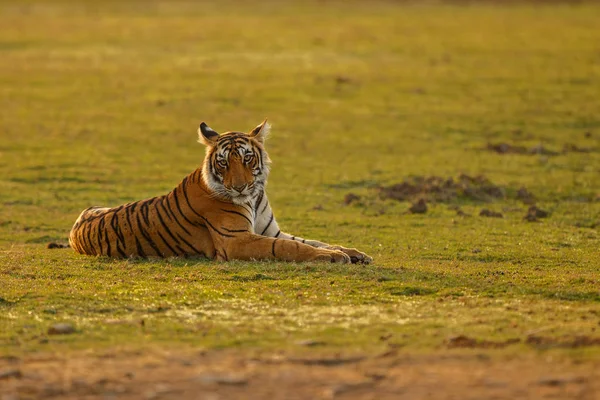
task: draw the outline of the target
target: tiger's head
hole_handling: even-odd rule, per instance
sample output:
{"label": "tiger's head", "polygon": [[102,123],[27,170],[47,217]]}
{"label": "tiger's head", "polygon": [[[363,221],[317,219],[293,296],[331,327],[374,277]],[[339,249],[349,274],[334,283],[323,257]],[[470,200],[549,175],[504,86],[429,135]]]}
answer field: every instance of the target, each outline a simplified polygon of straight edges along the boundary
{"label": "tiger's head", "polygon": [[202,171],[203,180],[208,187],[216,196],[230,200],[236,204],[246,203],[253,197],[264,190],[269,172],[270,159],[264,148],[264,142],[270,131],[270,126],[266,120],[248,133],[238,132],[229,132],[220,134],[202,122],[198,130],[199,141],[207,146],[207,150]]}

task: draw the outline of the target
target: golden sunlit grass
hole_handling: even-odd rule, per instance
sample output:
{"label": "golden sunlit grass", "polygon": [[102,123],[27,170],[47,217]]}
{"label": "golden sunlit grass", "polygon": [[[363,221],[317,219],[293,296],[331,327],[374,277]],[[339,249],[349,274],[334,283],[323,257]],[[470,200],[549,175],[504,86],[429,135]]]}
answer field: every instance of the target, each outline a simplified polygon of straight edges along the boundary
{"label": "golden sunlit grass", "polygon": [[[600,9],[594,5],[508,6],[488,5],[464,6],[400,4],[393,2],[114,2],[0,2],[0,353],[120,345],[143,345],[282,348],[304,338],[320,339],[332,347],[365,350],[387,345],[378,339],[391,334],[395,343],[416,350],[437,350],[449,336],[459,334],[495,340],[521,338],[539,330],[549,337],[598,336],[600,316],[600,242],[597,229],[600,223],[600,65],[598,20]],[[205,260],[116,261],[79,256],[70,250],[45,250],[49,241],[66,241],[69,229],[81,210],[91,205],[113,205],[166,193],[201,162],[205,151],[196,141],[196,126],[203,120],[219,131],[250,129],[267,116],[274,126],[268,149],[274,162],[268,192],[280,224],[287,232],[362,249],[376,259],[372,266],[303,265],[279,263],[215,263]],[[536,224],[522,221],[527,207],[513,197],[486,205],[461,199],[454,203],[472,217],[460,217],[445,203],[430,204],[426,215],[406,214],[410,203],[379,199],[376,186],[397,183],[412,175],[454,177],[462,173],[484,176],[511,192],[524,185],[552,215]],[[557,155],[496,154],[485,149],[488,142],[552,149]],[[47,326],[58,321],[74,322],[77,334],[46,340]],[[504,212],[504,219],[478,217],[482,207]],[[346,206],[343,197],[352,191],[362,200]],[[561,151],[574,145],[589,152]],[[518,344],[518,352],[533,348]]]}

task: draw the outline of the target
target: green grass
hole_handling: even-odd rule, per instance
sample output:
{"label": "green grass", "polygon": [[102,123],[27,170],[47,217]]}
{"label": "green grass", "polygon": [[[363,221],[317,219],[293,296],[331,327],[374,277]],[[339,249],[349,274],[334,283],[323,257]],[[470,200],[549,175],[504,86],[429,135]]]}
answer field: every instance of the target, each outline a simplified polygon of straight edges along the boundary
{"label": "green grass", "polygon": [[[0,354],[113,346],[179,346],[260,348],[292,348],[298,339],[322,339],[327,347],[365,351],[387,346],[382,336],[413,351],[437,351],[449,335],[463,334],[482,339],[522,338],[537,329],[549,336],[600,335],[600,299],[600,61],[597,5],[420,5],[391,2],[160,2],[0,1],[0,339]],[[268,192],[280,224],[287,232],[361,249],[376,258],[373,266],[234,262],[222,265],[205,260],[116,261],[76,255],[72,250],[45,250],[48,241],[64,241],[79,212],[90,205],[113,205],[166,193],[203,161],[204,148],[196,142],[196,125],[205,120],[218,131],[251,129],[267,115],[274,126],[267,148],[274,162]],[[375,186],[396,183],[415,175],[457,176],[482,174],[510,191],[525,185],[552,216],[536,224],[522,221],[527,207],[513,199],[487,204],[458,202],[471,217],[459,217],[444,204],[431,204],[427,215],[405,214],[409,204],[379,199]],[[589,153],[566,152],[554,156],[494,154],[483,149],[496,141],[560,151],[566,143],[593,149]],[[62,321],[75,323],[77,334],[46,338],[47,326]],[[504,212],[504,219],[477,217],[482,207]],[[349,191],[361,196],[361,201],[345,207],[343,199]],[[582,350],[597,357],[598,347]],[[516,351],[532,351],[532,347],[518,345]]]}

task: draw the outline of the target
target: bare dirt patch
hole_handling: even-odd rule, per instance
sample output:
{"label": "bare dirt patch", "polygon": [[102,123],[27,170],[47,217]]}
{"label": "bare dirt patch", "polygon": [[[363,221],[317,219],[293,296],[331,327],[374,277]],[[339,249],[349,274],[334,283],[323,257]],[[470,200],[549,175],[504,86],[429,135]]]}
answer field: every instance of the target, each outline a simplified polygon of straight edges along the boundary
{"label": "bare dirt patch", "polygon": [[600,390],[600,361],[573,362],[569,361],[553,361],[548,357],[528,358],[522,359],[451,351],[434,355],[401,354],[397,349],[374,355],[305,354],[301,356],[278,353],[245,354],[232,351],[122,351],[114,350],[98,354],[80,353],[69,355],[34,355],[23,358],[0,358],[0,371],[5,371],[0,386],[0,398],[36,399],[41,398],[84,399],[229,399],[324,399],[333,398],[356,399],[394,399],[399,398],[422,399],[479,399],[483,398],[506,399],[528,399],[551,398],[592,400]]}
{"label": "bare dirt patch", "polygon": [[536,155],[540,155],[553,156],[561,154],[574,153],[590,153],[595,151],[597,149],[590,147],[584,147],[571,143],[567,143],[563,145],[562,151],[554,151],[540,144],[532,147],[528,147],[501,142],[502,143],[487,143],[486,150],[500,154]]}
{"label": "bare dirt patch", "polygon": [[506,190],[500,186],[494,184],[486,177],[482,175],[473,177],[465,174],[461,174],[456,178],[451,177],[445,178],[437,176],[422,177],[418,176],[410,178],[400,183],[388,186],[382,186],[378,188],[381,197],[385,199],[391,199],[401,201],[418,201],[422,199],[426,201],[435,202],[448,203],[461,199],[479,202],[488,202],[506,198]]}
{"label": "bare dirt patch", "polygon": [[460,335],[448,339],[446,344],[448,348],[503,348],[520,342],[520,338],[509,339],[505,341],[497,341],[481,340],[475,339],[464,335]]}
{"label": "bare dirt patch", "polygon": [[498,143],[494,144],[488,143],[487,146],[487,150],[500,154],[510,154],[533,155],[557,155],[561,153],[549,149],[541,145],[537,145],[530,148],[523,146],[513,145],[506,143]]}
{"label": "bare dirt patch", "polygon": [[600,346],[600,337],[592,337],[583,335],[581,336],[568,336],[556,338],[543,336],[532,335],[527,338],[526,343],[532,346],[545,349],[550,348],[577,348],[593,346]]}
{"label": "bare dirt patch", "polygon": [[496,218],[503,218],[503,214],[502,213],[487,209],[482,209],[479,214],[479,216],[485,217]]}
{"label": "bare dirt patch", "polygon": [[535,206],[530,206],[532,207],[529,207],[528,211],[524,218],[527,221],[531,222],[535,222],[539,220],[540,218],[544,218],[548,217],[549,213],[546,211],[539,208]]}

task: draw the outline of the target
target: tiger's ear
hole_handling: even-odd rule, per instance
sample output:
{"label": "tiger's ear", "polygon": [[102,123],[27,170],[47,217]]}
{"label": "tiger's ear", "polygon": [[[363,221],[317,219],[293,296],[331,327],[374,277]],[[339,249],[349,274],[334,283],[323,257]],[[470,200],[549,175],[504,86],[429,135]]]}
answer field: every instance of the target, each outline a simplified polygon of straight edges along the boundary
{"label": "tiger's ear", "polygon": [[268,124],[267,119],[264,120],[264,121],[252,130],[249,134],[249,135],[257,140],[261,143],[264,143],[270,132],[271,127],[269,123]]}
{"label": "tiger's ear", "polygon": [[219,134],[203,122],[200,125],[198,130],[199,142],[204,144],[207,146],[211,146],[215,145],[218,138]]}

